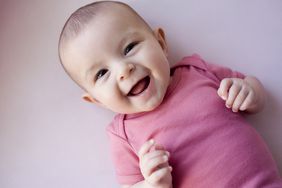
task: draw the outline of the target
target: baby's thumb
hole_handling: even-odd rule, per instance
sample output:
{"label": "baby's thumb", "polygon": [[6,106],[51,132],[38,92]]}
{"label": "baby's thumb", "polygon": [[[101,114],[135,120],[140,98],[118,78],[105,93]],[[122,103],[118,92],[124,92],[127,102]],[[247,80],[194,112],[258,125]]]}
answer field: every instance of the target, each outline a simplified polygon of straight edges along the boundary
{"label": "baby's thumb", "polygon": [[227,100],[228,96],[228,89],[231,87],[232,83],[232,79],[228,78],[223,79],[220,83],[220,86],[218,90],[217,89],[217,93],[223,100]]}

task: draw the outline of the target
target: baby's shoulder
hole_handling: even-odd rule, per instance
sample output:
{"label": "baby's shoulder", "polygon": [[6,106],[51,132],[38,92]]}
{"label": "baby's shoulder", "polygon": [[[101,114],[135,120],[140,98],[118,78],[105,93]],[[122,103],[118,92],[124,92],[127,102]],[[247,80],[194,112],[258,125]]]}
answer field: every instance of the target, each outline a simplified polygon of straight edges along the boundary
{"label": "baby's shoulder", "polygon": [[175,68],[184,67],[191,67],[191,66],[197,69],[203,70],[204,71],[208,70],[208,66],[206,62],[202,59],[200,55],[196,54],[194,54],[190,56],[185,56],[182,60],[175,64],[172,68],[177,69]]}

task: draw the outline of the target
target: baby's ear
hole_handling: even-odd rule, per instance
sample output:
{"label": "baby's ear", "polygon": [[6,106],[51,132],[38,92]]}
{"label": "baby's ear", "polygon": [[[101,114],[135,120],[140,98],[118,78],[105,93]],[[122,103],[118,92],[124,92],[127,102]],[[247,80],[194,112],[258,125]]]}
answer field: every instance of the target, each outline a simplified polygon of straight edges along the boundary
{"label": "baby's ear", "polygon": [[88,93],[86,93],[82,95],[82,99],[88,102],[100,105],[100,102],[94,98]]}
{"label": "baby's ear", "polygon": [[106,108],[106,106],[102,103],[96,99],[92,97],[89,93],[86,93],[82,95],[82,99],[88,102],[93,103],[103,108]]}
{"label": "baby's ear", "polygon": [[154,34],[157,39],[163,50],[166,55],[167,57],[168,55],[168,47],[166,42],[165,33],[163,29],[162,28],[158,28],[154,30]]}

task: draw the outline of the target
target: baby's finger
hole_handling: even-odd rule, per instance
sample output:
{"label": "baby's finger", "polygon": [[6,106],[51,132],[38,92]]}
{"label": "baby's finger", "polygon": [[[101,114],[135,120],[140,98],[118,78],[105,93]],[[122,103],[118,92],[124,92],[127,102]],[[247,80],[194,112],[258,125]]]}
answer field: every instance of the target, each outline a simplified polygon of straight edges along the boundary
{"label": "baby's finger", "polygon": [[161,168],[155,171],[150,175],[148,179],[149,181],[149,182],[153,183],[153,184],[158,182],[163,178],[169,173],[171,173],[172,169],[172,167],[170,166],[162,168]]}
{"label": "baby's finger", "polygon": [[138,153],[139,158],[143,157],[145,154],[149,152],[151,148],[155,143],[156,142],[152,139],[148,141],[143,144],[139,150]]}
{"label": "baby's finger", "polygon": [[233,82],[232,79],[228,78],[223,79],[220,83],[220,86],[217,92],[220,97],[224,100],[226,100],[228,96],[228,91],[231,86]]}
{"label": "baby's finger", "polygon": [[150,176],[155,170],[159,169],[160,165],[164,164],[168,162],[168,157],[167,155],[163,155],[163,156],[156,157],[150,160],[146,165],[146,169],[144,169],[144,171],[146,174],[146,175]]}
{"label": "baby's finger", "polygon": [[144,163],[146,163],[150,160],[157,157],[165,156],[165,155],[169,157],[170,156],[169,152],[168,152],[164,150],[154,150],[156,151],[152,151],[144,155],[142,161],[143,159]]}
{"label": "baby's finger", "polygon": [[254,96],[254,92],[250,91],[245,99],[239,108],[241,111],[245,111],[251,104],[253,100]]}
{"label": "baby's finger", "polygon": [[226,107],[230,108],[232,106],[235,99],[240,91],[240,89],[241,89],[239,85],[235,84],[237,85],[233,84],[229,90],[228,95],[228,97],[226,101]]}
{"label": "baby's finger", "polygon": [[239,109],[242,104],[248,95],[249,91],[245,88],[242,88],[237,96],[234,101],[232,107],[232,111],[234,112],[238,112]]}

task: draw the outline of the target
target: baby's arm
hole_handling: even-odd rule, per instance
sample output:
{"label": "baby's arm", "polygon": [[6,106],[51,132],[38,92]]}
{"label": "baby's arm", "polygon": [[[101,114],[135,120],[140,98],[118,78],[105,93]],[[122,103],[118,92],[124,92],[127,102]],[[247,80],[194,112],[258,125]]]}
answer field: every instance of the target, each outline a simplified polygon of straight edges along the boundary
{"label": "baby's arm", "polygon": [[222,99],[226,101],[226,107],[231,108],[233,112],[238,112],[238,110],[242,111],[246,111],[251,113],[255,113],[258,112],[263,109],[265,101],[265,93],[264,89],[262,85],[255,77],[251,76],[247,76],[243,79],[237,78],[226,78],[221,81],[220,86],[218,90],[218,94]]}
{"label": "baby's arm", "polygon": [[168,165],[169,152],[165,151],[163,147],[155,145],[154,141],[152,140],[151,140],[144,143],[139,151],[139,164],[141,172],[144,178],[144,180],[137,183],[133,185],[122,185],[122,188],[172,188],[172,179],[171,175],[172,167]]}

